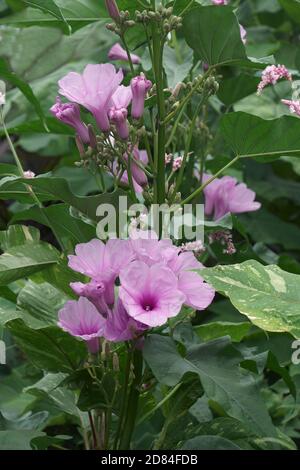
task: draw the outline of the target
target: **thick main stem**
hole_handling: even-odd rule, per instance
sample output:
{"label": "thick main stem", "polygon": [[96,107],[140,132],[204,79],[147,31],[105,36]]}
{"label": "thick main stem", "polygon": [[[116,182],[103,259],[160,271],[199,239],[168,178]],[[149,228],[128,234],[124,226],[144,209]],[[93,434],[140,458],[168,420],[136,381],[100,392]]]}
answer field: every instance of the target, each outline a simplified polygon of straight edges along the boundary
{"label": "thick main stem", "polygon": [[153,52],[153,64],[155,75],[157,98],[158,113],[157,132],[157,144],[156,167],[156,175],[157,173],[156,182],[156,203],[161,204],[165,203],[165,140],[166,136],[165,113],[164,85],[163,70],[163,47],[164,45],[161,32],[158,28],[157,24],[153,23],[152,28]]}
{"label": "thick main stem", "polygon": [[143,359],[141,351],[135,350],[133,353],[133,360],[134,370],[133,368],[134,377],[130,389],[127,408],[127,411],[125,419],[125,424],[122,433],[119,450],[129,450],[132,436],[134,429],[137,415],[139,395],[140,393],[139,389],[142,376],[143,366]]}

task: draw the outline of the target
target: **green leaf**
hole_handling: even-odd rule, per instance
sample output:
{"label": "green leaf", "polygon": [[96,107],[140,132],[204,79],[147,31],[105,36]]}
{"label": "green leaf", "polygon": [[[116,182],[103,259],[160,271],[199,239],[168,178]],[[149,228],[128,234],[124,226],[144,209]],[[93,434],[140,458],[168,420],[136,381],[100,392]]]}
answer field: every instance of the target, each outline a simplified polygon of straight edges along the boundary
{"label": "green leaf", "polygon": [[229,440],[222,437],[214,436],[200,436],[189,440],[185,442],[181,448],[183,450],[243,450],[235,444]]}
{"label": "green leaf", "polygon": [[66,20],[63,15],[61,10],[53,0],[23,0],[25,3],[44,12],[48,13],[64,23],[66,28],[67,33],[71,34],[71,28]]}
{"label": "green leaf", "polygon": [[110,193],[106,193],[93,196],[78,196],[73,193],[67,180],[63,178],[41,176],[29,180],[20,178],[3,178],[0,183],[0,199],[16,199],[21,202],[27,202],[32,203],[32,200],[23,184],[30,184],[34,189],[42,201],[60,200],[75,208],[93,221],[97,220],[96,212],[99,205],[104,204],[111,204],[118,210],[119,198],[121,196],[127,197],[126,191],[118,190]]}
{"label": "green leaf", "polygon": [[20,318],[7,322],[6,326],[16,340],[20,348],[26,355],[31,362],[37,367],[44,370],[55,373],[59,372],[68,373],[73,372],[85,358],[87,353],[85,344],[64,332],[60,328],[52,326],[36,330],[29,328]]}
{"label": "green leaf", "polygon": [[41,437],[45,435],[45,433],[38,431],[34,431],[26,430],[26,432],[23,430],[9,430],[7,431],[0,431],[0,450],[14,450],[12,451],[21,450],[32,450],[31,441],[36,438]]}
{"label": "green leaf", "polygon": [[[99,2],[99,0],[55,0],[55,3],[60,11],[62,18],[53,14],[53,6],[51,12],[46,13],[37,9],[37,5],[33,8],[29,7],[22,11],[9,16],[2,20],[6,24],[12,24],[18,27],[26,27],[36,25],[47,27],[62,27],[66,30],[65,25],[66,21],[71,27],[73,32],[78,29],[92,23],[108,17],[107,11],[103,2]],[[34,3],[44,4],[44,0],[39,1]]]}
{"label": "green leaf", "polygon": [[57,325],[57,313],[64,305],[69,298],[56,288],[50,284],[46,283],[38,284],[31,281],[28,281],[25,286],[20,292],[17,300],[18,306],[22,312],[20,316],[26,325],[33,329],[39,329],[51,325]]}
{"label": "green leaf", "polygon": [[283,116],[277,119],[271,120],[265,120],[253,115],[241,112],[225,114],[221,121],[221,133],[233,150],[236,155],[242,157],[256,157],[260,159],[267,157],[278,157],[286,155],[295,156],[300,156],[300,119],[290,116]]}
{"label": "green leaf", "polygon": [[214,322],[201,325],[197,325],[194,329],[200,338],[206,341],[218,338],[224,336],[230,336],[233,342],[239,342],[246,336],[249,331],[251,327],[251,323],[234,323],[221,321],[219,322]]}
{"label": "green leaf", "polygon": [[292,20],[299,24],[300,24],[300,2],[297,0],[279,0],[279,2],[282,7],[287,13]]}
{"label": "green leaf", "polygon": [[194,372],[199,376],[206,394],[212,402],[219,404],[229,416],[237,418],[244,422],[255,432],[259,435],[270,436],[275,436],[276,432],[261,397],[254,377],[239,368],[240,357],[231,346],[228,338],[224,338],[191,347],[185,357],[180,356],[173,341],[169,338],[157,335],[150,335],[146,340],[143,352],[145,359],[159,382],[171,386],[176,385],[187,372]]}
{"label": "green leaf", "polygon": [[164,51],[164,68],[167,76],[168,86],[173,89],[178,83],[183,81],[187,76],[193,64],[193,55],[191,50],[187,48],[183,51],[178,54],[182,56],[180,61],[175,50],[170,47],[166,47]]}
{"label": "green leaf", "polygon": [[31,87],[23,80],[14,73],[16,72],[11,71],[6,61],[2,58],[0,58],[0,77],[5,80],[9,81],[11,84],[20,89],[20,90],[31,104],[32,104],[37,114],[42,122],[44,127],[47,132],[48,128],[45,120],[45,116],[41,106],[38,100],[35,96],[33,92]]}
{"label": "green leaf", "polygon": [[50,245],[41,242],[39,243],[28,243],[11,248],[5,253],[0,256],[0,285],[6,285],[18,279],[25,277],[49,267],[57,263],[58,261],[58,253],[56,249]]}
{"label": "green leaf", "polygon": [[8,230],[4,231],[0,231],[0,244],[3,251],[6,251],[11,248],[16,246],[23,245],[27,243],[34,243],[39,242],[40,236],[38,228],[19,225],[8,226]]}
{"label": "green leaf", "polygon": [[240,73],[237,77],[233,77],[225,79],[221,81],[219,90],[217,94],[218,98],[227,106],[230,106],[241,99],[253,93],[257,90],[257,86],[260,80],[258,77],[254,77],[244,73]]}
{"label": "green leaf", "polygon": [[229,298],[234,306],[243,314],[247,316],[252,323],[266,331],[277,332],[287,332],[298,338],[300,337],[300,316],[299,312],[300,290],[300,276],[286,272],[275,266],[264,266],[252,259],[241,264],[226,266],[218,266],[201,270],[201,276],[215,288],[216,290]]}
{"label": "green leaf", "polygon": [[[96,237],[96,232],[95,227],[71,216],[69,206],[66,204],[55,204],[42,209],[34,207],[21,212],[17,212],[12,218],[11,223],[22,220],[32,220],[45,225],[50,228],[54,228],[55,232],[66,247],[69,247],[71,252],[76,244],[87,242]],[[46,214],[46,219],[43,215]]]}
{"label": "green leaf", "polygon": [[261,68],[264,65],[253,62],[247,58],[245,48],[241,38],[239,26],[237,19],[231,8],[222,6],[217,8],[213,5],[203,7],[199,6],[192,9],[184,16],[183,25],[183,30],[185,38],[188,44],[194,51],[197,58],[200,59],[211,66],[238,65]]}

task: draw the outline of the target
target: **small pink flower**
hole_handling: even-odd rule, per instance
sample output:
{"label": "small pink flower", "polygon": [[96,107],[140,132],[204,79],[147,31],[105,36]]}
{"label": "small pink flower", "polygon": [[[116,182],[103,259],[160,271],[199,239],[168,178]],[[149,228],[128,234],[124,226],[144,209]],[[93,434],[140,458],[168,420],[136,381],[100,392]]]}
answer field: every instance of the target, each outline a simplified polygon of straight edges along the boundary
{"label": "small pink flower", "polygon": [[123,79],[123,74],[122,70],[116,71],[115,67],[111,64],[90,64],[86,66],[82,75],[75,72],[70,72],[58,82],[60,88],[59,93],[65,96],[71,101],[80,104],[90,111],[94,116],[100,129],[105,132],[109,131],[110,127],[108,116],[108,112],[110,107],[112,97]]}
{"label": "small pink flower", "polygon": [[142,72],[140,75],[135,77],[131,80],[132,97],[132,107],[131,114],[134,119],[138,119],[142,117],[144,112],[144,105],[146,96],[148,92],[152,86],[152,82],[146,79],[145,75]]}
{"label": "small pink flower", "polygon": [[35,177],[36,176],[34,172],[30,170],[26,170],[28,171],[25,171],[23,175],[25,179],[26,178],[31,179]]}
{"label": "small pink flower", "polygon": [[212,3],[215,5],[227,5],[228,3],[228,1],[226,0],[212,0]]}
{"label": "small pink flower", "polygon": [[115,123],[118,133],[121,138],[126,140],[129,135],[129,131],[127,118],[128,114],[127,108],[132,100],[132,95],[131,88],[120,85],[112,97],[111,104],[108,114],[110,120]]}
{"label": "small pink flower", "polygon": [[94,305],[85,298],[81,298],[77,301],[68,301],[60,311],[59,310],[58,317],[59,317],[58,326],[73,336],[84,340],[87,344],[88,348],[91,353],[96,353],[99,348],[99,342],[98,338],[102,336],[105,328],[105,320],[98,312]]}
{"label": "small pink flower", "polygon": [[[261,203],[255,202],[255,192],[251,190],[243,183],[239,183],[235,178],[228,176],[221,177],[223,178],[213,180],[204,190],[205,200],[205,214],[209,215],[213,215],[214,220],[218,220],[228,213],[243,213],[257,210],[261,207]],[[208,175],[204,175],[203,181],[206,181],[211,177]]]}
{"label": "small pink flower", "polygon": [[191,251],[195,253],[201,253],[205,251],[205,248],[202,241],[201,240],[197,240],[197,241],[188,242],[182,245],[181,247],[181,251],[183,252],[187,252]]}
{"label": "small pink flower", "polygon": [[115,0],[105,0],[105,4],[109,14],[111,18],[117,21],[120,19],[120,15],[119,10],[117,4]]}
{"label": "small pink flower", "polygon": [[239,23],[240,33],[241,39],[244,44],[246,44],[247,40],[247,32],[245,28],[240,24]]}
{"label": "small pink flower", "polygon": [[257,93],[258,95],[261,94],[263,89],[269,84],[274,85],[281,79],[285,79],[290,81],[292,80],[292,76],[284,65],[271,65],[266,67],[264,71],[262,73],[261,80],[258,86]]}
{"label": "small pink flower", "polygon": [[166,165],[172,162],[173,156],[172,154],[165,154],[165,163]]}
{"label": "small pink flower", "polygon": [[173,162],[173,166],[172,167],[174,172],[178,171],[181,167],[183,162],[183,157],[181,156],[179,156],[175,158]]}
{"label": "small pink flower", "polygon": [[[111,60],[120,60],[129,62],[128,61],[128,57],[126,52],[122,47],[120,44],[116,43],[110,50],[108,54],[108,58]],[[130,54],[131,60],[133,64],[140,64],[141,60],[139,56],[134,54]]]}
{"label": "small pink flower", "polygon": [[177,287],[178,282],[176,277],[169,268],[159,263],[149,266],[141,261],[135,261],[121,271],[120,278],[121,283],[119,295],[129,315],[136,320],[148,326],[153,327],[162,325],[166,322],[168,318],[176,316],[179,312],[185,300],[185,296]]}
{"label": "small pink flower", "polygon": [[299,116],[300,116],[300,101],[298,100],[288,100],[282,99],[281,102],[289,107],[290,112]]}
{"label": "small pink flower", "polygon": [[82,122],[80,115],[80,109],[78,104],[72,103],[62,103],[61,99],[57,96],[56,102],[50,109],[51,113],[60,121],[73,127],[76,131],[76,132],[84,143],[89,143],[89,135],[87,126]]}

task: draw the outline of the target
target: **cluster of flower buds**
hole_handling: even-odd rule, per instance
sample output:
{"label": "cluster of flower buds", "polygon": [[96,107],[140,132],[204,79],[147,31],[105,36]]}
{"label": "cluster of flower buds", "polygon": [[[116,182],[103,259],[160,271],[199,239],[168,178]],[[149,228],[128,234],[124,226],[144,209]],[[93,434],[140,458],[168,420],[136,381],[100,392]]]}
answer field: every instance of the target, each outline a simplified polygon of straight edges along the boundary
{"label": "cluster of flower buds", "polygon": [[224,254],[232,255],[236,253],[236,248],[233,242],[232,236],[231,232],[224,230],[220,231],[218,231],[213,233],[209,235],[209,243],[214,243],[212,242],[219,241],[222,245],[226,246],[225,247],[223,251]]}
{"label": "cluster of flower buds", "polygon": [[205,247],[202,241],[200,240],[195,240],[197,241],[189,242],[182,244],[181,249],[182,252],[189,252],[191,251],[195,253],[196,254],[200,254],[204,252],[205,251]]}
{"label": "cluster of flower buds", "polygon": [[126,11],[119,11],[118,13],[118,17],[114,17],[110,15],[114,20],[116,22],[106,24],[106,28],[110,31],[111,31],[120,36],[129,28],[133,27],[136,24],[135,21],[130,18],[130,14],[128,10],[124,10]]}
{"label": "cluster of flower buds", "polygon": [[148,10],[140,11],[136,11],[135,16],[136,21],[141,23],[146,24],[154,20],[161,25],[162,28],[166,35],[173,30],[179,29],[182,25],[182,18],[179,16],[173,15],[173,7],[164,8],[161,4],[156,11]]}
{"label": "cluster of flower buds", "polygon": [[219,84],[215,77],[213,76],[208,76],[204,83],[203,91],[209,96],[215,95],[218,92],[219,88]]}

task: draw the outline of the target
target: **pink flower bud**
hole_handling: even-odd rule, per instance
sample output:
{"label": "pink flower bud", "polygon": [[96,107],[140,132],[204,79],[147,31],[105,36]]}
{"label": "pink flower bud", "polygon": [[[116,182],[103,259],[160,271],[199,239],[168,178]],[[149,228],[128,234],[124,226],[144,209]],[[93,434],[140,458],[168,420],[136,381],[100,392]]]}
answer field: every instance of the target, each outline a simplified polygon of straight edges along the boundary
{"label": "pink flower bud", "polygon": [[64,123],[69,125],[74,128],[81,139],[85,143],[89,143],[89,134],[87,126],[81,121],[79,105],[74,103],[62,103],[59,97],[56,98],[56,103],[50,108],[50,112],[59,120]]}
{"label": "pink flower bud", "polygon": [[126,87],[122,85],[118,87],[118,88],[112,97],[111,104],[112,105],[108,113],[109,119],[116,125],[117,131],[119,135],[122,139],[127,139],[129,135],[129,131],[127,119],[128,114],[127,109],[131,101],[132,97],[132,93],[130,87]]}
{"label": "pink flower bud", "polygon": [[226,0],[212,0],[212,3],[215,5],[227,5],[228,3],[228,1]]}
{"label": "pink flower bud", "polygon": [[105,0],[106,7],[109,14],[111,18],[117,21],[120,19],[120,13],[117,4],[115,0]]}
{"label": "pink flower bud", "polygon": [[144,106],[145,100],[147,93],[152,86],[152,82],[146,78],[142,72],[140,75],[135,77],[131,80],[132,100],[132,107],[131,114],[134,119],[138,119],[143,116],[144,110]]}
{"label": "pink flower bud", "polygon": [[[116,43],[110,50],[108,54],[108,58],[111,60],[120,60],[129,62],[128,61],[128,57],[126,51],[122,48],[120,44]],[[133,64],[140,64],[141,61],[139,56],[138,56],[134,54],[130,54],[131,60]]]}
{"label": "pink flower bud", "polygon": [[129,131],[127,119],[128,113],[126,108],[117,109],[115,108],[111,108],[109,112],[109,119],[116,125],[117,131],[119,135],[122,139],[127,139],[129,135]]}

